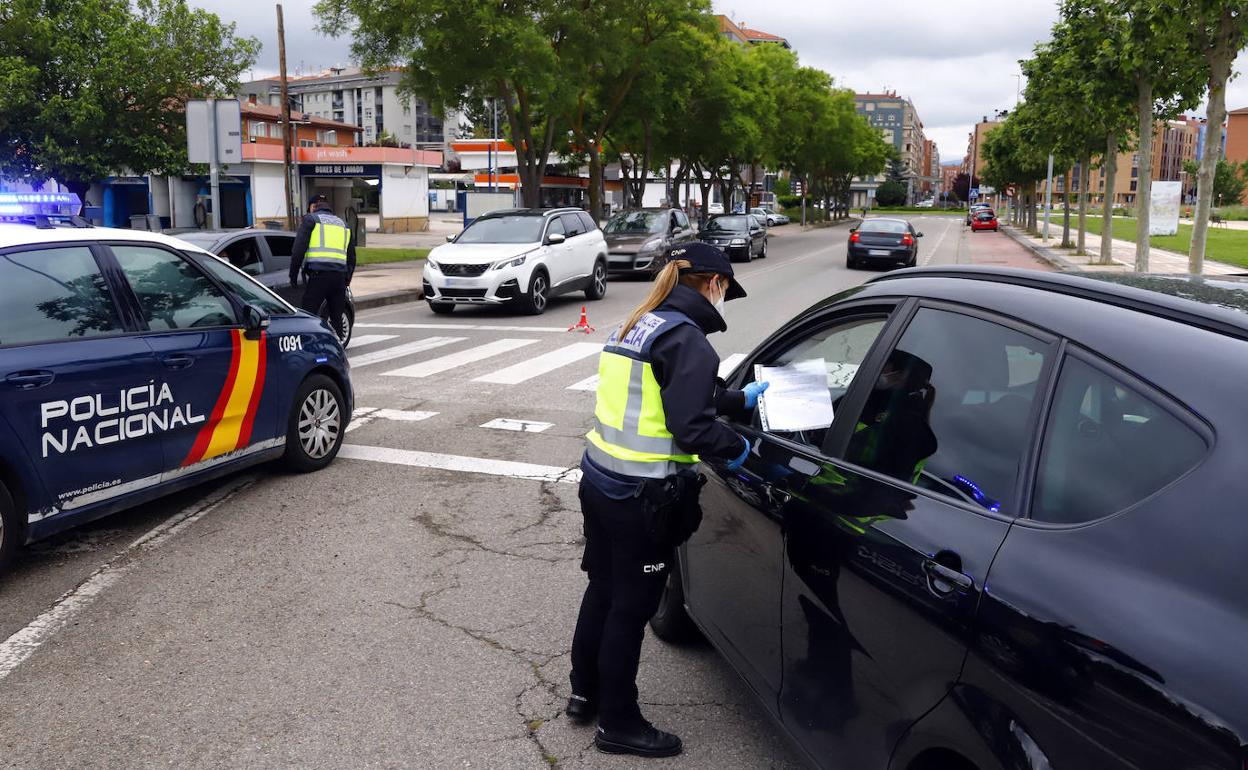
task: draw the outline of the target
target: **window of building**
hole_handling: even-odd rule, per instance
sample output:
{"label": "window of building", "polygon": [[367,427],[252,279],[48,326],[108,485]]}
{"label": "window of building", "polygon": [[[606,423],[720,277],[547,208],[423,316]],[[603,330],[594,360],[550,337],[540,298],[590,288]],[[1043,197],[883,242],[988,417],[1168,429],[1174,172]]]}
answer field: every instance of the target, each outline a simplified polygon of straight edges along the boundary
{"label": "window of building", "polygon": [[865,110],[868,112],[874,112],[876,108],[876,104],[872,103],[865,103]]}
{"label": "window of building", "polygon": [[1133,179],[1130,183],[1130,191],[1135,192],[1137,189],[1138,181]]}
{"label": "window of building", "polygon": [[30,250],[0,255],[0,307],[5,308],[0,320],[0,346],[103,336],[122,332],[122,325],[106,283],[89,249],[84,247]]}
{"label": "window of building", "polygon": [[1174,415],[1181,410],[1164,397],[1141,386],[1126,384],[1134,380],[1120,371],[1109,374],[1074,357],[1066,359],[1059,376],[1056,396],[1046,426],[1031,517],[1044,522],[1075,524],[1095,520],[1131,506],[1173,482],[1197,464],[1208,449],[1201,435]]}

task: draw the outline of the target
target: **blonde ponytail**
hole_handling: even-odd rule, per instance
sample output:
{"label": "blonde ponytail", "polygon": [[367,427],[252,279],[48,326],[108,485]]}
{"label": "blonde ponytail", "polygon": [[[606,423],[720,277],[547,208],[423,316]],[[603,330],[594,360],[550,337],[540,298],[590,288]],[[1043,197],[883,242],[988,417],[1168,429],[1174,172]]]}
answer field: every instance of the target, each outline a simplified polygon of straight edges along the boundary
{"label": "blonde ponytail", "polygon": [[665,265],[656,278],[652,290],[643,301],[632,313],[620,330],[618,338],[622,339],[628,334],[644,315],[654,310],[665,301],[679,281],[679,270],[691,268],[691,263],[685,260],[672,260]]}

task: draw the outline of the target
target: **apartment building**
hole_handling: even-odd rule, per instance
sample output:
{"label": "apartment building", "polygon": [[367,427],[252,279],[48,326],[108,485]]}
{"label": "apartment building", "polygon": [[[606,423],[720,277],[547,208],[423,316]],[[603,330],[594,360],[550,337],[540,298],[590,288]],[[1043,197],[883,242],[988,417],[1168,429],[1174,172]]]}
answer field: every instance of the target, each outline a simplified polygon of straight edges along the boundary
{"label": "apartment building", "polygon": [[[909,182],[909,196],[912,203],[920,200],[924,191],[931,192],[938,179],[938,156],[924,134],[923,125],[913,104],[908,98],[897,95],[895,91],[855,94],[856,110],[879,130],[885,141],[892,144],[906,169]],[[855,179],[851,189],[851,205],[855,207],[863,205],[868,194],[882,182],[882,177],[869,176],[863,179]],[[934,154],[937,158],[936,164],[931,161]]]}

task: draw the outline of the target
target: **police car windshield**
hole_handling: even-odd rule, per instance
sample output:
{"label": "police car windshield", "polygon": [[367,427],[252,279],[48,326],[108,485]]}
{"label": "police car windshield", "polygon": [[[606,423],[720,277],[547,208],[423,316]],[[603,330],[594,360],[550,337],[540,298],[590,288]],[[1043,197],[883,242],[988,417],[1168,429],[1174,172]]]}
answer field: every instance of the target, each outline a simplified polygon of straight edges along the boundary
{"label": "police car windshield", "polygon": [[540,241],[544,219],[541,215],[505,215],[495,217],[479,218],[467,227],[456,239],[455,243],[535,243]]}
{"label": "police car windshield", "polygon": [[637,234],[658,233],[662,231],[666,220],[666,216],[657,212],[642,211],[620,212],[610,218],[604,229],[604,234]]}

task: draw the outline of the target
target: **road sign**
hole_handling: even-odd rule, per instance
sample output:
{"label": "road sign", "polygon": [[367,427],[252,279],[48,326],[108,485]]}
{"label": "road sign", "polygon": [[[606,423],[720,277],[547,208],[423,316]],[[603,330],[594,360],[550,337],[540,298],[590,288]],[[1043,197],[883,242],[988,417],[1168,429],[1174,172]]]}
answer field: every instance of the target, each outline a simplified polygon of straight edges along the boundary
{"label": "road sign", "polygon": [[206,163],[210,165],[210,185],[212,229],[220,229],[219,175],[222,164],[240,162],[242,158],[241,125],[240,106],[238,100],[219,100],[189,100],[186,107],[188,159],[192,163]]}
{"label": "road sign", "polygon": [[980,197],[980,188],[976,187],[972,187],[974,188],[970,188],[969,193],[970,198],[974,199]]}

